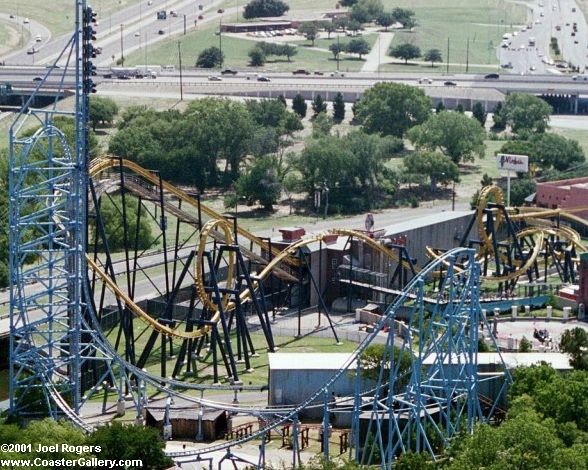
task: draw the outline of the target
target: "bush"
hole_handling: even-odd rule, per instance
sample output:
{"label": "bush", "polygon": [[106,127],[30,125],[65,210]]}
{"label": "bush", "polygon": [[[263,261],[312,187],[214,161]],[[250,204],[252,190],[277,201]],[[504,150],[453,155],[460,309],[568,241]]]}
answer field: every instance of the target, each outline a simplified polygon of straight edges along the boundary
{"label": "bush", "polygon": [[532,349],[532,343],[524,336],[523,336],[519,344],[519,352],[524,353],[530,352]]}
{"label": "bush", "polygon": [[213,68],[219,66],[221,66],[224,60],[224,55],[221,50],[217,47],[214,46],[203,50],[199,55],[196,62],[196,67],[205,68]]}

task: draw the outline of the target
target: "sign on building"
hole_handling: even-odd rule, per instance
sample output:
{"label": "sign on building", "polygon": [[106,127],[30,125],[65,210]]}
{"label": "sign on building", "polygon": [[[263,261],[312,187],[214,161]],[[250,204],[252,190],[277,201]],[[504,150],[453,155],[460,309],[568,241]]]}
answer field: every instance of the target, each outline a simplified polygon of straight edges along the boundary
{"label": "sign on building", "polygon": [[504,154],[497,154],[497,166],[499,170],[505,170],[512,171],[520,173],[528,173],[528,156],[524,155]]}

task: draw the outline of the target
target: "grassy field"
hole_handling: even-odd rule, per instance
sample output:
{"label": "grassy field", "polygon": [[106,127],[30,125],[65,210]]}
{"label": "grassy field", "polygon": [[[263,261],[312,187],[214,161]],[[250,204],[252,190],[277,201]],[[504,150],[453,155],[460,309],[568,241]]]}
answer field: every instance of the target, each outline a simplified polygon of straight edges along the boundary
{"label": "grassy field", "polygon": [[418,25],[414,32],[396,32],[392,45],[408,42],[418,45],[423,53],[428,49],[437,48],[442,51],[443,59],[447,60],[447,45],[449,37],[449,62],[466,63],[467,41],[469,37],[469,64],[497,64],[496,48],[500,42],[501,36],[515,25],[525,21],[525,7],[501,0],[402,0],[398,1],[384,0],[386,8],[405,7],[415,11]]}
{"label": "grassy field", "polygon": [[[301,68],[312,70],[323,70],[327,71],[336,70],[336,63],[331,52],[309,48],[306,41],[291,44],[298,44],[298,53],[293,57],[291,63],[284,58],[271,57],[262,68],[251,68],[252,70],[279,71],[291,71]],[[193,32],[181,37],[183,67],[193,67],[200,52],[206,48],[214,46],[219,47],[219,36],[215,34],[216,26]],[[222,36],[222,49],[225,57],[224,66],[243,69],[249,67],[249,60],[248,53],[255,45],[255,41],[228,36]],[[177,67],[179,63],[177,44],[178,38],[166,40],[149,48],[147,52],[147,62],[159,64],[173,64]],[[343,68],[352,71],[360,70],[363,62],[353,56],[341,61]],[[145,62],[145,52],[137,51],[128,56],[126,61],[127,65],[137,65]],[[365,39],[373,43],[376,35],[366,35]],[[325,45],[317,46],[327,49],[330,42],[325,39]]]}
{"label": "grassy field", "polygon": [[[54,0],[47,2],[42,2],[38,0],[0,0],[0,12],[33,19],[41,23],[51,30],[53,34],[59,34],[73,30],[74,14],[75,16],[74,3],[70,0]],[[138,2],[138,0],[95,0],[92,4],[93,8],[98,12],[99,19],[102,20],[111,13]]]}
{"label": "grassy field", "polygon": [[[338,346],[333,338],[322,338],[310,335],[299,338],[274,336],[274,342],[279,349],[278,353],[333,353],[352,352],[357,348],[357,344],[349,341],[343,341]],[[245,363],[238,363],[238,371],[241,375],[240,378],[245,384],[262,385],[267,383],[268,377],[269,358],[265,338],[260,334],[251,334],[252,340],[259,357],[251,357],[251,365],[254,371],[245,372]],[[193,383],[211,383],[213,379],[212,372],[212,357],[206,357],[203,361],[198,363],[198,374],[182,377],[187,381]],[[157,341],[146,364],[146,369],[153,374],[160,374],[161,341]],[[143,327],[142,323],[136,321],[136,350],[139,355],[147,340],[151,330]],[[171,375],[176,358],[167,360],[167,372]],[[108,336],[109,340],[114,342],[117,330],[115,329]],[[219,374],[223,375],[225,368],[221,365],[219,369]],[[179,342],[174,341],[174,351],[178,350]]]}

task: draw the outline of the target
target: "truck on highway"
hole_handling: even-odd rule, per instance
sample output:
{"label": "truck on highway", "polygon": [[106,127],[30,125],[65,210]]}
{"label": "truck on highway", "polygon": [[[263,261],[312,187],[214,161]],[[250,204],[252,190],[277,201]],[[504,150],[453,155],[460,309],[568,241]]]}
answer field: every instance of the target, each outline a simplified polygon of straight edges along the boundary
{"label": "truck on highway", "polygon": [[160,65],[137,65],[136,68],[137,72],[142,74],[147,77],[153,78],[157,78],[158,74],[160,74],[162,70],[162,66]]}

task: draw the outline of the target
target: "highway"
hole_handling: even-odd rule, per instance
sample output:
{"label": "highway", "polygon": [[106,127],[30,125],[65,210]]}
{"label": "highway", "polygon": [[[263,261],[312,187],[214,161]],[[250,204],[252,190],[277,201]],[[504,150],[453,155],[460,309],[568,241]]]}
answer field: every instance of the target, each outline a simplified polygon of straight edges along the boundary
{"label": "highway", "polygon": [[[560,94],[588,96],[588,80],[574,80],[570,75],[522,75],[500,74],[499,79],[486,79],[485,75],[459,74],[435,77],[432,84],[420,84],[418,80],[426,74],[412,73],[350,73],[343,77],[293,75],[289,73],[268,73],[263,75],[269,78],[269,82],[257,81],[255,74],[240,72],[235,76],[222,76],[220,81],[209,81],[209,75],[218,75],[218,71],[202,71],[193,69],[183,69],[182,82],[188,93],[219,94],[236,94],[240,91],[271,91],[294,90],[339,91],[360,92],[380,81],[391,81],[440,90],[452,88],[463,89],[494,89],[504,93],[515,92],[525,92],[539,94]],[[129,90],[130,92],[143,91],[150,94],[178,88],[180,83],[179,72],[162,72],[157,79],[148,78],[123,80],[101,78],[109,69],[101,68],[95,78],[99,89]],[[43,77],[49,69],[42,67],[0,67],[0,82],[11,82],[15,88],[29,88],[35,85],[34,78]],[[47,87],[55,87],[60,81],[65,69],[54,69],[47,79]],[[64,80],[66,88],[74,88],[73,71],[68,71]],[[446,81],[455,82],[455,88],[444,85]]]}
{"label": "highway", "polygon": [[[117,59],[121,56],[121,29],[123,49],[125,56],[137,49],[153,44],[166,38],[170,35],[181,34],[184,28],[184,15],[186,15],[186,26],[188,31],[193,29],[198,15],[203,14],[205,20],[200,22],[211,21],[218,16],[215,12],[212,16],[208,12],[220,0],[151,0],[151,6],[147,0],[142,0],[137,3],[99,19],[98,24],[95,28],[97,32],[96,47],[102,47],[103,52],[95,62],[109,65],[112,61],[112,55]],[[53,62],[72,36],[66,33],[36,47],[40,50],[35,54],[30,55],[26,53],[32,44],[17,52],[0,57],[8,65],[17,65],[48,64]],[[168,16],[166,20],[157,20],[157,11],[167,8],[168,13],[172,10],[177,13],[177,17]],[[203,5],[203,10],[199,12],[198,5]],[[64,65],[66,60],[62,60],[59,65]],[[22,21],[22,17],[15,20]],[[164,34],[159,34],[160,29]]]}

